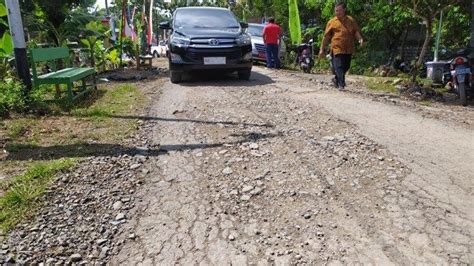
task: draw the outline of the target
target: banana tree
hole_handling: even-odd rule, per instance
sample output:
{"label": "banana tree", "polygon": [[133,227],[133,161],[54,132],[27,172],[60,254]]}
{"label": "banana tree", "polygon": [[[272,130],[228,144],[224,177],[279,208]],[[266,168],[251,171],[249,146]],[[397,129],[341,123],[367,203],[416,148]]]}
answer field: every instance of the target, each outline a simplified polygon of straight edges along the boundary
{"label": "banana tree", "polygon": [[66,19],[60,26],[56,26],[50,21],[46,20],[40,15],[36,14],[36,15],[27,26],[29,30],[47,33],[47,39],[50,40],[60,47],[67,47],[68,40],[72,40],[76,39],[80,32],[84,29],[87,24],[96,19],[95,17],[89,14],[85,13],[81,11],[75,11],[68,15]]}
{"label": "banana tree", "polygon": [[[8,73],[9,67],[9,61],[13,52],[14,47],[13,46],[13,42],[12,37],[8,31],[5,31],[3,35],[0,40],[0,78],[4,79]],[[7,24],[5,17],[8,15],[7,10],[5,6],[1,2],[0,5],[0,23],[2,27],[8,28],[8,22]]]}
{"label": "banana tree", "polygon": [[101,23],[96,21],[92,21],[87,24],[83,30],[80,36],[81,38],[81,43],[85,45],[90,53],[91,67],[95,67],[95,47],[97,42],[105,37],[107,32],[105,28]]}

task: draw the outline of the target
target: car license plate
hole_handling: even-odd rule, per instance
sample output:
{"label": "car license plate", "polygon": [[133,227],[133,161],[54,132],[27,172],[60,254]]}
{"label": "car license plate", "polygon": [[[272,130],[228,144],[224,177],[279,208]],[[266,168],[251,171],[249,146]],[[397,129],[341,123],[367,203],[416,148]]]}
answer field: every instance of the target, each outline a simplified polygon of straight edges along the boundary
{"label": "car license plate", "polygon": [[204,65],[221,65],[226,64],[226,57],[205,57],[203,58],[204,62]]}

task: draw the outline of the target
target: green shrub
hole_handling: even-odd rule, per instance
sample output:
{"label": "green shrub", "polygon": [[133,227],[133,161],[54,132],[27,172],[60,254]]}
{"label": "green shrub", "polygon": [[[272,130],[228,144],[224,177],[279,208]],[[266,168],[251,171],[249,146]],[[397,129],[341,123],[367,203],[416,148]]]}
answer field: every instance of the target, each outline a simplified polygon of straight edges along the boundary
{"label": "green shrub", "polygon": [[351,74],[366,75],[371,76],[370,70],[371,66],[373,68],[386,64],[389,60],[389,56],[388,52],[384,51],[368,51],[367,49],[363,49],[356,52],[356,53],[352,58],[351,66],[350,71]]}
{"label": "green shrub", "polygon": [[27,104],[26,98],[24,94],[24,89],[23,85],[19,82],[14,80],[9,80],[0,82],[0,116],[4,116],[8,115],[11,111],[20,112],[24,111],[26,108],[26,102]]}
{"label": "green shrub", "polygon": [[12,79],[8,79],[5,81],[0,83],[0,117],[5,117],[13,112],[18,113],[22,113],[28,111],[33,111],[34,113],[43,114],[50,112],[50,106],[46,105],[45,99],[54,97],[55,91],[54,86],[50,85],[42,85],[37,88],[33,88],[28,94],[25,94],[24,85],[19,81]]}
{"label": "green shrub", "polygon": [[288,68],[292,69],[296,67],[295,65],[296,63],[296,53],[293,51],[288,51],[283,59],[282,65]]}
{"label": "green shrub", "polygon": [[[136,52],[135,47],[136,49],[134,42],[130,39],[132,38],[127,37],[123,39],[123,53],[127,55],[128,57],[133,58],[135,57]],[[119,47],[117,44],[117,49],[119,49]]]}
{"label": "green shrub", "polygon": [[322,58],[319,58],[317,54],[314,56],[315,62],[313,69],[315,72],[320,73],[320,72],[325,73],[329,71],[331,71],[330,61],[326,58],[320,59]]}

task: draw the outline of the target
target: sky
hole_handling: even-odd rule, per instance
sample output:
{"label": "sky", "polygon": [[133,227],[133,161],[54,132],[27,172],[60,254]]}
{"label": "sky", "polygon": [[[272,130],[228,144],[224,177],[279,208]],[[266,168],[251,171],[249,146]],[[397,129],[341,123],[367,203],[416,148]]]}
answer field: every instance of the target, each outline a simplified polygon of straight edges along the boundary
{"label": "sky", "polygon": [[[105,2],[106,0],[101,0],[97,0],[96,3],[100,8],[105,8]],[[112,1],[113,0],[107,0],[108,2],[110,4]]]}
{"label": "sky", "polygon": [[[105,8],[105,2],[106,0],[97,0],[96,3],[100,8]],[[108,2],[110,7],[110,3],[113,1],[111,0],[107,0]],[[165,2],[167,2],[166,0]]]}

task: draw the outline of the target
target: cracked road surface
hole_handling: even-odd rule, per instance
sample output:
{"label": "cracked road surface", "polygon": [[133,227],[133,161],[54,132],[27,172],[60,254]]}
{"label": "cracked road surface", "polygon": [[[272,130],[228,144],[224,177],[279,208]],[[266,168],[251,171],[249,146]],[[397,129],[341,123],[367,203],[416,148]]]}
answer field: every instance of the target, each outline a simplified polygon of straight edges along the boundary
{"label": "cracked road surface", "polygon": [[128,231],[138,236],[133,240],[127,239],[119,254],[112,259],[112,264],[137,265],[266,265],[370,263],[383,265],[424,263],[429,264],[474,264],[473,242],[474,228],[473,196],[474,150],[474,129],[447,121],[425,118],[408,108],[373,101],[364,97],[328,89],[329,77],[319,77],[317,82],[309,81],[291,73],[255,68],[250,83],[234,79],[200,78],[177,85],[166,83],[161,89],[161,95],[150,111],[150,116],[158,118],[151,139],[161,148],[161,155],[150,159],[146,188],[139,192],[137,211],[128,224]]}

